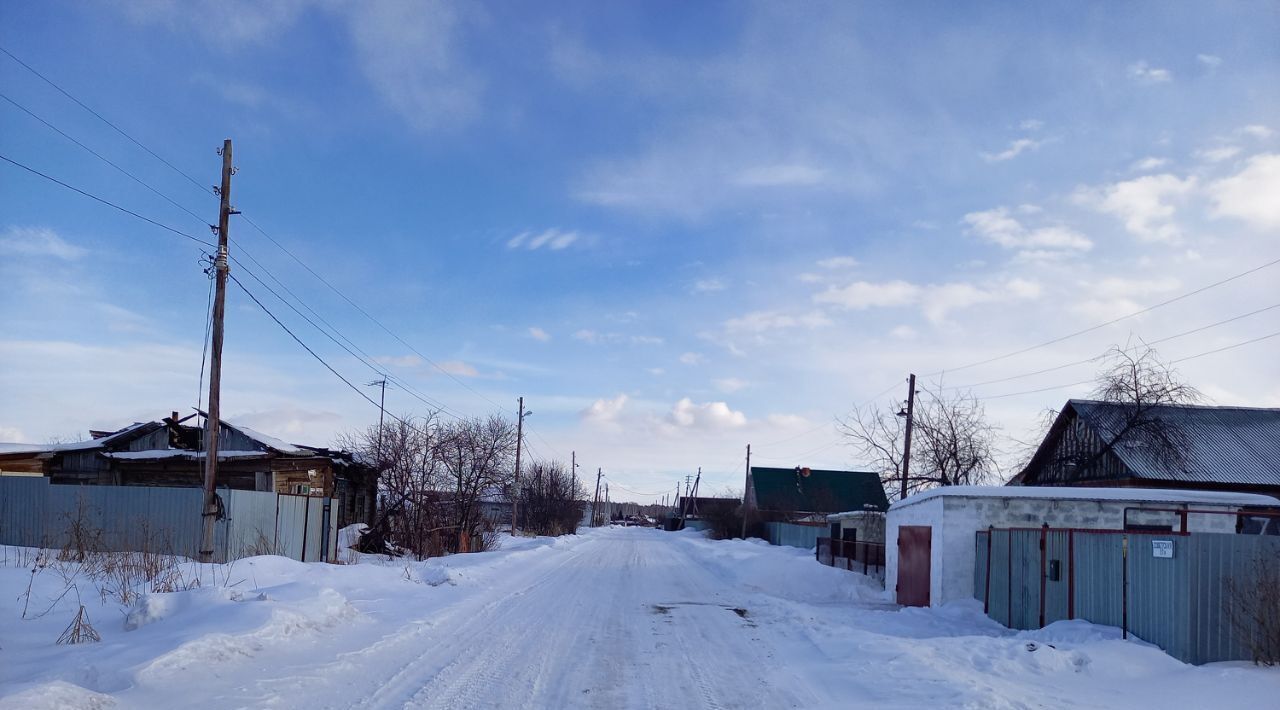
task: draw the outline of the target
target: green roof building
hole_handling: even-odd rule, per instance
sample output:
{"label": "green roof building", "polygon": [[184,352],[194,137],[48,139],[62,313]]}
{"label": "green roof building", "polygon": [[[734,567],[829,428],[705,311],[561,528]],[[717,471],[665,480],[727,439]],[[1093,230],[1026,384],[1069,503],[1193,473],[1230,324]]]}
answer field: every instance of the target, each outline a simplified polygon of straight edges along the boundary
{"label": "green roof building", "polygon": [[874,472],[823,470],[800,467],[787,468],[751,467],[748,474],[745,505],[746,511],[758,519],[785,521],[816,515],[854,511],[887,511],[888,502],[878,475]]}

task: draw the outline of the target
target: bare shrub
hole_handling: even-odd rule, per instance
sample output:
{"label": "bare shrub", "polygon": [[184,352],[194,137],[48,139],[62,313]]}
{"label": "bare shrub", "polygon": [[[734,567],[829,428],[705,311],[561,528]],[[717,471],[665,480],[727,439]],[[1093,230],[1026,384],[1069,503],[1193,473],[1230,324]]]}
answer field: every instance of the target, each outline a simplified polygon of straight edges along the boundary
{"label": "bare shrub", "polygon": [[1242,578],[1227,579],[1226,611],[1232,628],[1247,647],[1254,663],[1267,666],[1280,665],[1280,559],[1273,555],[1260,554],[1254,561],[1250,573]]}
{"label": "bare shrub", "polygon": [[585,489],[563,463],[556,461],[537,461],[532,464],[520,483],[516,494],[519,502],[520,519],[518,527],[533,534],[555,536],[575,533],[582,517],[582,500],[586,494]]}
{"label": "bare shrub", "polygon": [[89,504],[84,494],[80,492],[77,496],[76,507],[70,512],[62,515],[66,523],[66,539],[57,558],[62,561],[84,562],[89,555],[104,550],[102,528],[94,524],[92,519],[95,508]]}
{"label": "bare shrub", "polygon": [[77,613],[69,625],[56,640],[57,645],[71,645],[83,643],[100,642],[101,637],[91,624],[85,607],[81,604]]}

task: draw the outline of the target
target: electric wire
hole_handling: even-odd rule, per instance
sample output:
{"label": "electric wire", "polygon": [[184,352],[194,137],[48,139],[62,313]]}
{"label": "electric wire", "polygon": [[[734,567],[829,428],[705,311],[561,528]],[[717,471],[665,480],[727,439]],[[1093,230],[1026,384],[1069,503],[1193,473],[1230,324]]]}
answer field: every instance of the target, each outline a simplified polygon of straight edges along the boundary
{"label": "electric wire", "polygon": [[105,205],[143,221],[209,248],[216,250],[217,245],[152,219],[105,199],[69,184],[0,153],[0,159],[24,170]]}
{"label": "electric wire", "polygon": [[187,173],[178,168],[80,100],[65,89],[26,63],[4,47],[0,45],[0,51],[33,74],[58,91],[121,135],[185,178],[203,192],[217,195],[211,186],[204,186],[197,180]]}
{"label": "electric wire", "polygon": [[[1021,374],[1008,376],[965,385],[947,386],[942,389],[967,389],[1030,377],[1102,360],[1108,355],[1104,353],[1093,357]],[[1151,341],[1143,343],[1148,346],[1152,346],[1190,335],[1222,325],[1233,322],[1279,308],[1280,304],[1274,304],[1256,310]],[[1126,348],[1127,351],[1134,348]]]}
{"label": "electric wire", "polygon": [[70,135],[5,94],[0,93],[0,97],[28,115],[97,158],[140,185],[146,188],[179,209],[190,215],[205,225],[212,227],[207,221],[198,214],[152,186],[116,163],[102,155],[87,145]]}
{"label": "electric wire", "polygon": [[[1192,360],[1245,346],[1280,336],[1280,331],[1272,333],[1218,348],[1198,353],[1169,361],[1170,365]],[[998,399],[1063,389],[1096,383],[1094,379],[1090,379],[1077,382],[1003,394],[974,397],[980,401]]]}
{"label": "electric wire", "polygon": [[1018,350],[953,368],[946,368],[922,375],[922,377],[931,377],[947,373],[952,373],[1000,361],[1070,339],[1149,312],[1159,308],[1182,300],[1279,264],[1280,257],[1252,268],[1171,298],[1104,322]]}

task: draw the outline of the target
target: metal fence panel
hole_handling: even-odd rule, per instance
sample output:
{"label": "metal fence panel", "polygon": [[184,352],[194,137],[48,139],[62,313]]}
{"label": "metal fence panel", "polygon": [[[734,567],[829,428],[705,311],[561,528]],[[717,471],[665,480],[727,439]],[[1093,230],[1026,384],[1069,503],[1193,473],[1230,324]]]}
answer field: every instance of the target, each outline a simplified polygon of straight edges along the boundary
{"label": "metal fence panel", "polygon": [[43,477],[2,477],[0,481],[0,542],[17,546],[38,547],[43,545],[44,521],[48,519],[47,508],[47,497],[48,479]]}
{"label": "metal fence panel", "polygon": [[1010,626],[1011,606],[1010,568],[1011,534],[1009,530],[991,530],[991,577],[987,605],[991,618],[1006,626]]}
{"label": "metal fence panel", "polygon": [[[1048,624],[1070,618],[1070,569],[1071,535],[1070,531],[1050,530],[1045,533],[1044,623]],[[1056,566],[1056,580],[1053,574]]]}
{"label": "metal fence panel", "polygon": [[811,526],[774,522],[766,522],[765,526],[769,542],[775,545],[796,547],[804,549],[814,549],[817,544],[817,539],[828,531],[826,526]]}
{"label": "metal fence panel", "polygon": [[1010,628],[1025,629],[1039,628],[1041,572],[1041,560],[1040,544],[1042,532],[1038,530],[1012,530],[1011,564],[1010,568],[1012,601],[1011,620]]}
{"label": "metal fence panel", "polygon": [[1123,623],[1123,599],[1124,565],[1122,554],[1123,535],[1114,534],[1098,534],[1083,532],[1075,532],[1075,616],[1095,623],[1120,627]]}
{"label": "metal fence panel", "polygon": [[986,586],[988,569],[988,562],[987,558],[990,544],[990,533],[986,531],[978,531],[975,536],[974,598],[979,601],[986,602],[987,590]]}
{"label": "metal fence panel", "polygon": [[[195,488],[51,485],[46,478],[0,476],[0,544],[56,548],[67,545],[76,527],[98,538],[106,549],[117,551],[156,551],[194,558],[198,555],[202,532],[203,491]],[[336,516],[324,510],[333,504],[330,499],[280,495],[274,493],[220,489],[226,515],[215,527],[214,560],[222,562],[254,554],[279,554],[308,562],[336,558]]]}
{"label": "metal fence panel", "polygon": [[[1127,628],[1130,633],[1159,646],[1175,657],[1187,658],[1190,648],[1190,586],[1187,537],[1181,535],[1132,533],[1124,535],[1128,539],[1127,568]],[[1153,551],[1152,541],[1172,544],[1172,557],[1158,557]]]}

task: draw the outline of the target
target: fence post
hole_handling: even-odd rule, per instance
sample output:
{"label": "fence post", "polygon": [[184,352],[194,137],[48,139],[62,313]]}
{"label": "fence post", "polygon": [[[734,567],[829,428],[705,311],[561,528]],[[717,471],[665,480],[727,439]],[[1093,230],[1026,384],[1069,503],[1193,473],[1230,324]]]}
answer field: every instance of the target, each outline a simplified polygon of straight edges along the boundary
{"label": "fence post", "polygon": [[328,548],[329,538],[329,532],[331,521],[331,498],[324,498],[322,506],[322,530],[321,553],[321,561],[326,562],[330,561]]}
{"label": "fence post", "polygon": [[1074,530],[1068,530],[1068,561],[1069,565],[1068,578],[1068,619],[1075,619],[1075,596],[1074,592],[1075,584],[1074,532]]}
{"label": "fence post", "polygon": [[993,526],[989,526],[987,540],[986,571],[984,597],[984,614],[990,615],[990,611],[991,558],[992,552],[992,541],[994,529]]}
{"label": "fence post", "polygon": [[304,523],[302,536],[301,557],[300,561],[305,562],[306,560],[307,537],[309,522],[309,498],[305,498],[303,507],[304,513]]}
{"label": "fence post", "polygon": [[1127,600],[1128,572],[1127,556],[1128,550],[1128,535],[1122,536],[1122,553],[1121,557],[1122,567],[1122,638],[1127,640],[1127,628],[1128,606]]}
{"label": "fence post", "polygon": [[1048,524],[1044,523],[1041,528],[1040,547],[1040,574],[1039,597],[1039,611],[1038,624],[1041,629],[1045,624],[1045,609],[1046,575],[1047,538]]}

